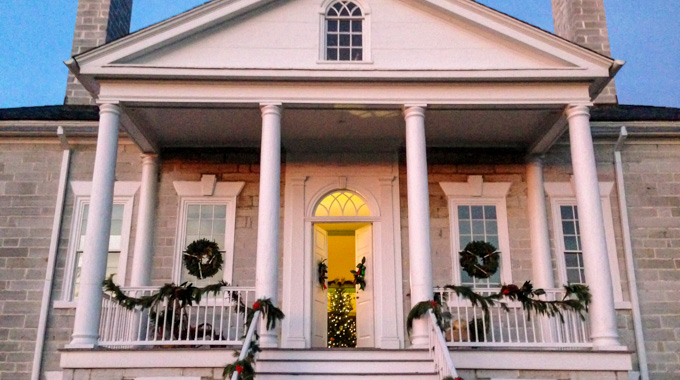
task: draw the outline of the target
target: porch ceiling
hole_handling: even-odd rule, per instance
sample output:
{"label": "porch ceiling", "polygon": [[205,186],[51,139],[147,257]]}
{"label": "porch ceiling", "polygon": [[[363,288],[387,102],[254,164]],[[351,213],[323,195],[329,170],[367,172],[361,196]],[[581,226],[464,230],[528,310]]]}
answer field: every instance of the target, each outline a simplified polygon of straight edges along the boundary
{"label": "porch ceiling", "polygon": [[[404,121],[399,107],[381,106],[344,106],[284,105],[282,120],[282,145],[289,151],[302,151],[392,150],[404,145]],[[254,105],[229,106],[192,104],[186,105],[126,104],[125,111],[134,126],[141,134],[158,148],[189,147],[259,147],[261,128],[260,109]],[[562,108],[556,105],[546,106],[495,106],[463,108],[430,107],[426,115],[426,136],[429,147],[497,147],[528,148],[545,135],[560,119]]]}

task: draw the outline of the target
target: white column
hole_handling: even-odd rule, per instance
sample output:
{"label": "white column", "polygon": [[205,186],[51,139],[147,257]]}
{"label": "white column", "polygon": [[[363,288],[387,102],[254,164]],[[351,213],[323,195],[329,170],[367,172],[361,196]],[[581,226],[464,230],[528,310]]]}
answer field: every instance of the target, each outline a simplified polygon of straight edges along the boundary
{"label": "white column", "polygon": [[608,348],[619,347],[611,274],[609,266],[596,164],[590,128],[589,107],[581,105],[569,106],[566,113],[568,119],[572,161],[574,176],[574,183],[579,216],[580,230],[586,281],[592,294],[592,303],[590,307],[591,337],[595,348]]}
{"label": "white column", "polygon": [[[256,298],[270,298],[273,304],[277,306],[279,258],[278,242],[280,198],[281,144],[281,104],[261,104],[262,120],[262,130],[260,172],[260,186],[258,212],[258,223],[256,273]],[[277,331],[266,331],[264,324],[260,324],[260,346],[265,347],[277,347]]]}
{"label": "white column", "polygon": [[142,177],[141,190],[136,232],[131,281],[130,285],[134,287],[149,286],[152,268],[154,233],[154,217],[155,213],[158,184],[158,155],[143,154],[142,157]]}
{"label": "white column", "polygon": [[545,199],[545,194],[543,174],[543,165],[542,158],[538,157],[531,157],[527,165],[527,191],[532,257],[533,281],[535,286],[539,288],[552,288],[555,286],[554,282],[549,235],[548,220]]}
{"label": "white column", "polygon": [[101,104],[100,109],[100,118],[92,184],[92,195],[90,199],[89,214],[85,247],[82,259],[80,286],[72,339],[69,347],[93,347],[97,345],[102,299],[102,283],[105,277],[110,231],[118,140],[120,113],[119,105],[112,104]]}
{"label": "white column", "polygon": [[[411,308],[419,302],[433,299],[433,287],[430,236],[429,205],[429,196],[427,166],[425,132],[425,105],[406,105],[404,109],[406,128],[407,195],[408,205],[409,264],[410,268],[411,300]],[[420,348],[426,347],[429,342],[426,319],[414,320],[411,338],[412,347]]]}

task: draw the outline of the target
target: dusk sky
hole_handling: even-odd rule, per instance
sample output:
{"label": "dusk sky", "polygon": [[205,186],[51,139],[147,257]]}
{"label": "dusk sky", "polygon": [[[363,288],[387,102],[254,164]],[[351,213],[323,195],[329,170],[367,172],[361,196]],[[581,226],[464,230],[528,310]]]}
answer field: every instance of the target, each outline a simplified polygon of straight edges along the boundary
{"label": "dusk sky", "polygon": [[[67,70],[63,63],[70,55],[77,0],[0,0],[0,108],[62,104],[65,90]],[[620,104],[631,104],[680,107],[680,0],[605,0],[613,57],[628,62],[615,78]],[[553,30],[550,0],[479,0],[484,4],[549,31]],[[207,0],[134,0],[132,26],[133,31],[160,21],[205,2]]]}

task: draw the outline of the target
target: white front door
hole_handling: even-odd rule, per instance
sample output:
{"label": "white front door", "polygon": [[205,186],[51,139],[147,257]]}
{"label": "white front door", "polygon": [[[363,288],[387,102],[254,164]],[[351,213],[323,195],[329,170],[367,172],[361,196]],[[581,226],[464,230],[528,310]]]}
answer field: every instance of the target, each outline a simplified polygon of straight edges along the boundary
{"label": "white front door", "polygon": [[[320,285],[317,280],[317,276],[313,276],[314,281],[312,285],[313,301],[313,315],[312,338],[312,347],[327,347],[327,323],[328,313],[327,296],[326,292]],[[318,268],[318,264],[322,261],[328,259],[328,232],[316,225],[314,225],[313,247],[314,269]]]}
{"label": "white front door", "polygon": [[366,262],[366,274],[365,278],[366,282],[366,286],[364,290],[359,290],[357,285],[356,308],[357,347],[375,347],[374,326],[373,293],[375,277],[371,274],[375,273],[373,266],[373,241],[372,224],[355,230],[356,252],[356,264],[360,263],[365,256]]}

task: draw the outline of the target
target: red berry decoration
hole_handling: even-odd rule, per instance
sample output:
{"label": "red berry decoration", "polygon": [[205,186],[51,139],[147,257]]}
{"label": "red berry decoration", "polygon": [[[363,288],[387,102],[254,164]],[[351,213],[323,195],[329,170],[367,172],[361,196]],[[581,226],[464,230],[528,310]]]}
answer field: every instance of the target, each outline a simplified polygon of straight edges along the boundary
{"label": "red berry decoration", "polygon": [[243,372],[244,368],[242,366],[238,365],[235,368],[236,372],[240,374],[241,373]]}
{"label": "red berry decoration", "polygon": [[437,306],[437,302],[433,300],[434,301],[430,301],[431,306],[434,308],[438,307]]}
{"label": "red berry decoration", "polygon": [[260,307],[260,306],[259,302],[255,302],[253,305],[253,309],[259,309]]}

